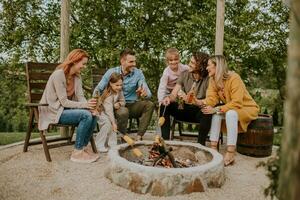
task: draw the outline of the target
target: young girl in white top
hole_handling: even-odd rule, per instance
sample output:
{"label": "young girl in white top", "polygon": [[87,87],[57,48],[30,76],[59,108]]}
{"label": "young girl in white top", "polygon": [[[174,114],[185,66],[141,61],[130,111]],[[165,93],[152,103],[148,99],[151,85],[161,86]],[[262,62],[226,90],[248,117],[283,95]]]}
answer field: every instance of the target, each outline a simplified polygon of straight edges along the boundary
{"label": "young girl in white top", "polygon": [[103,152],[108,152],[108,146],[112,147],[117,144],[117,137],[116,132],[118,128],[114,114],[114,110],[118,110],[121,106],[125,106],[125,99],[123,94],[122,89],[123,82],[122,75],[117,73],[113,73],[110,77],[109,83],[100,98],[101,106],[100,104],[99,109],[100,113],[98,122],[100,130],[96,137],[96,144],[98,151]]}
{"label": "young girl in white top", "polygon": [[167,66],[164,70],[162,77],[161,77],[159,86],[158,91],[158,100],[160,104],[164,98],[165,97],[169,95],[176,84],[176,82],[180,74],[185,71],[188,70],[189,67],[180,63],[180,58],[179,51],[175,48],[171,48],[167,49],[165,54]]}

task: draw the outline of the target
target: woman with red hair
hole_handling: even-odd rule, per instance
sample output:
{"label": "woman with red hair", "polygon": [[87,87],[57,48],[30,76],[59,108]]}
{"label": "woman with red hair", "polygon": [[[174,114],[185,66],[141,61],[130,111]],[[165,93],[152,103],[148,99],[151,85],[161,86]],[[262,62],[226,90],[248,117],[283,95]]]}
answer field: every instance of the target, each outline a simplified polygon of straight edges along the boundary
{"label": "woman with red hair", "polygon": [[75,145],[75,148],[71,156],[71,161],[85,163],[90,163],[96,161],[99,157],[99,155],[92,152],[87,146],[97,122],[96,115],[93,111],[96,105],[96,100],[92,99],[87,101],[84,96],[82,87],[82,83],[80,75],[81,70],[86,67],[89,56],[84,50],[78,49],[74,49],[67,57],[57,68],[51,75],[47,83],[42,97],[40,103],[44,104],[48,104],[48,106],[39,106],[39,119],[38,126],[39,130],[44,130],[48,129],[49,124],[56,124],[56,123],[68,125],[76,125],[77,129]]}

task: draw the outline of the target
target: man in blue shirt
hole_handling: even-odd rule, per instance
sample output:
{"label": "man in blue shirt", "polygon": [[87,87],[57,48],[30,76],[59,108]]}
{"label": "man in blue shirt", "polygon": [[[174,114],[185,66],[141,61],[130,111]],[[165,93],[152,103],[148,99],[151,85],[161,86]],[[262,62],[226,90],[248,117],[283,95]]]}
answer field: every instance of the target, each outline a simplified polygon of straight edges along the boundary
{"label": "man in blue shirt", "polygon": [[126,106],[119,109],[115,111],[118,126],[118,130],[123,133],[126,133],[128,118],[139,118],[138,136],[141,141],[143,136],[146,131],[151,119],[153,112],[154,108],[154,104],[149,100],[152,95],[150,90],[145,80],[142,70],[136,68],[136,61],[135,52],[132,50],[127,48],[120,53],[120,61],[121,65],[110,69],[106,72],[99,83],[94,90],[94,95],[97,90],[101,95],[108,83],[111,75],[113,72],[122,74],[123,78],[123,91],[126,103]]}

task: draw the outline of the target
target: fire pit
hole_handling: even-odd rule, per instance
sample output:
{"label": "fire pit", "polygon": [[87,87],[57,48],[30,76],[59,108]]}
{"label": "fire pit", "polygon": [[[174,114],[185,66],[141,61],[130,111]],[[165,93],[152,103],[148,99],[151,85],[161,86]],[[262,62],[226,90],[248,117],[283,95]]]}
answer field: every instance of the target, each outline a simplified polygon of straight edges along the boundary
{"label": "fire pit", "polygon": [[[168,196],[180,194],[186,194],[194,192],[204,192],[208,187],[210,188],[221,187],[224,183],[225,179],[222,155],[216,151],[208,148],[196,143],[191,143],[175,141],[165,141],[168,148],[166,154],[171,150],[171,158],[173,155],[173,161],[168,161],[167,156],[155,156],[153,152],[153,141],[140,141],[133,145],[133,147],[126,144],[119,145],[109,151],[108,155],[110,159],[110,164],[105,174],[113,183],[137,193],[144,194],[149,193],[156,196]],[[142,156],[138,157],[133,153],[133,149],[141,150]]]}

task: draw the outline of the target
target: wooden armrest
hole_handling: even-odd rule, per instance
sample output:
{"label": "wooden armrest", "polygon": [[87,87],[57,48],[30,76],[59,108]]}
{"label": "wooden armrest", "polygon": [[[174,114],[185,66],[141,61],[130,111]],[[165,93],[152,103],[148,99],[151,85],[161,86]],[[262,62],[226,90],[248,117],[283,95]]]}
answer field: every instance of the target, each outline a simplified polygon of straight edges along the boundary
{"label": "wooden armrest", "polygon": [[48,106],[50,104],[43,103],[45,104],[37,103],[26,103],[25,106],[32,107],[44,106]]}

